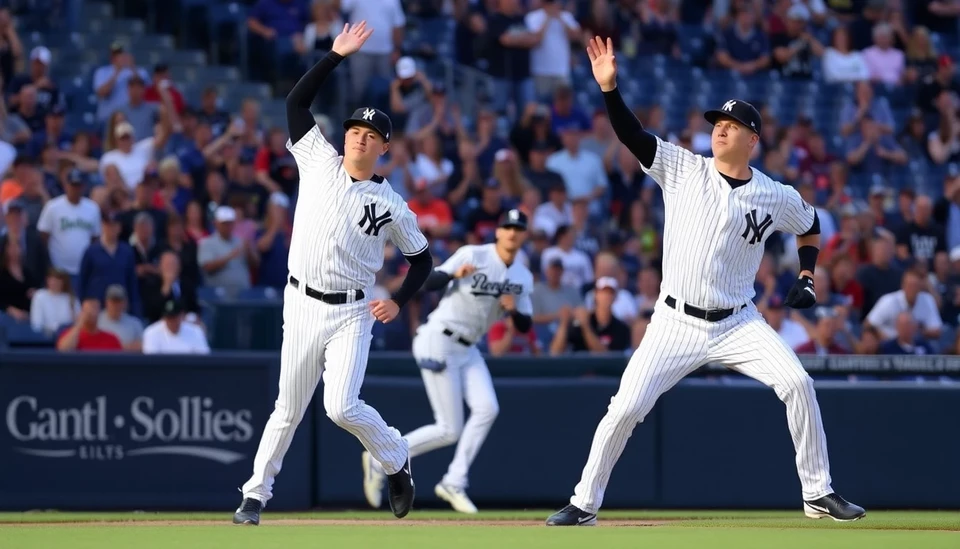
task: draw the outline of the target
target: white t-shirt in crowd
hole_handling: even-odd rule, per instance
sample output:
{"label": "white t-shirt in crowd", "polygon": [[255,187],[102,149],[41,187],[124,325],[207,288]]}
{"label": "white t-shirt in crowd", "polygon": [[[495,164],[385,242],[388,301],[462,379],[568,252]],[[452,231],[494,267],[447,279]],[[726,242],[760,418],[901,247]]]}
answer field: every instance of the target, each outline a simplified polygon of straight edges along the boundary
{"label": "white t-shirt in crowd", "polygon": [[863,57],[859,51],[850,52],[845,54],[833,48],[827,48],[824,54],[822,62],[824,78],[826,82],[854,82],[867,80],[871,79],[869,69]]}
{"label": "white t-shirt in crowd", "polygon": [[569,251],[565,251],[555,246],[544,250],[541,256],[541,272],[546,272],[551,261],[558,258],[563,262],[564,270],[561,280],[561,284],[575,288],[579,290],[586,284],[594,282],[594,274],[592,262],[587,254],[578,249],[574,248]]}
{"label": "white t-shirt in crowd", "polygon": [[99,173],[103,178],[108,166],[115,165],[127,187],[132,191],[143,180],[146,168],[153,157],[154,149],[154,138],[150,137],[139,141],[133,145],[130,153],[125,153],[117,149],[106,152],[101,158],[99,165]]}
{"label": "white t-shirt in crowd", "polygon": [[394,49],[392,36],[394,28],[403,27],[407,24],[400,0],[341,0],[341,11],[347,15],[347,22],[352,25],[366,20],[368,29],[378,29],[368,38],[359,54],[378,54],[383,55],[390,54]]}
{"label": "white t-shirt in crowd", "polygon": [[199,326],[187,321],[181,321],[179,332],[175,334],[169,330],[164,319],[160,319],[149,326],[143,331],[142,348],[144,354],[209,354],[211,351],[205,334]]}
{"label": "white t-shirt in crowd", "polygon": [[[612,305],[612,313],[614,317],[628,324],[629,324],[639,316],[639,312],[636,299],[627,289],[620,288]],[[593,311],[595,307],[595,290],[591,290],[585,295],[584,302],[587,309]]]}
{"label": "white t-shirt in crowd", "polygon": [[795,349],[800,346],[806,344],[810,339],[809,335],[802,325],[788,318],[784,318],[781,323],[778,334],[791,349]]}
{"label": "white t-shirt in crowd", "polygon": [[78,275],[83,254],[94,238],[100,236],[101,222],[100,208],[97,203],[86,197],[81,198],[79,203],[73,204],[69,202],[65,194],[51,200],[43,207],[36,227],[40,232],[49,234],[48,248],[51,262],[54,267],[64,270],[72,275]]}
{"label": "white t-shirt in crowd", "polygon": [[[558,19],[551,20],[540,44],[531,50],[531,59],[530,66],[532,75],[537,76],[563,77],[569,80],[571,73],[571,42],[567,35],[567,28],[581,29],[578,22],[569,12],[563,11]],[[535,33],[540,30],[548,16],[542,8],[528,13],[525,18],[525,24],[530,31]]]}
{"label": "white t-shirt in crowd", "polygon": [[565,225],[571,225],[573,222],[573,212],[571,203],[565,203],[562,211],[553,202],[546,202],[537,206],[533,213],[532,228],[535,230],[540,230],[544,231],[548,238],[552,238],[560,226]]}
{"label": "white t-shirt in crowd", "polygon": [[902,312],[910,312],[914,319],[918,323],[921,330],[938,329],[942,328],[943,323],[935,300],[932,295],[926,292],[919,292],[912,308],[908,304],[903,290],[882,295],[867,316],[865,320],[879,331],[884,339],[892,339],[897,336],[896,327],[896,318]]}
{"label": "white t-shirt in crowd", "polygon": [[55,294],[44,288],[37,290],[31,301],[30,318],[32,328],[36,331],[52,334],[62,326],[73,323],[80,311],[80,303],[78,299],[65,293]]}

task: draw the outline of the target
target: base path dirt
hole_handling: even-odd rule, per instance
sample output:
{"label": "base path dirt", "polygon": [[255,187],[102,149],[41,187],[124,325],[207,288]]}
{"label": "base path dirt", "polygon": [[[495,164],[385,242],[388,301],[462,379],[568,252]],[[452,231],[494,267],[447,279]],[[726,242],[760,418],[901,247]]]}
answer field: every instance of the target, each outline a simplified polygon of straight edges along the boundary
{"label": "base path dirt", "polygon": [[[376,520],[354,519],[278,519],[274,520],[264,519],[261,527],[280,526],[355,526],[359,525],[370,526],[406,527],[417,526],[476,526],[499,527],[545,527],[544,523],[540,521],[502,520]],[[218,525],[236,527],[228,519],[223,521],[199,520],[195,521],[187,520],[91,521],[12,523],[0,526],[25,527],[79,527],[163,526],[178,527],[201,526],[214,526]],[[669,523],[669,521],[635,520],[621,520],[613,519],[597,523],[601,527],[646,527],[659,526]]]}

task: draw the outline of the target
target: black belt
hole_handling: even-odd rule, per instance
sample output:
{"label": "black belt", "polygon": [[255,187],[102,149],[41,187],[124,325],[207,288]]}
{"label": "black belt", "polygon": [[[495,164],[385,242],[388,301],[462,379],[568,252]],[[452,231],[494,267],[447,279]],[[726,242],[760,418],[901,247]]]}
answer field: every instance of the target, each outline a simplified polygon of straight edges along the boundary
{"label": "black belt", "polygon": [[465,346],[472,346],[473,343],[466,339],[456,334],[452,331],[445,328],[442,333],[447,336],[452,337],[456,341],[461,344]]}
{"label": "black belt", "polygon": [[[716,322],[724,319],[730,316],[736,312],[739,308],[719,309],[703,309],[685,303],[683,312],[688,315],[697,318],[711,322]],[[675,298],[671,296],[667,296],[664,301],[667,306],[676,309],[677,302]]]}
{"label": "black belt", "polygon": [[[306,295],[313,298],[329,304],[344,304],[349,302],[349,294],[346,292],[329,292],[325,293],[306,286],[305,291]],[[294,288],[298,288],[300,283],[296,278],[291,276],[289,280],[291,284]],[[364,294],[362,290],[356,290],[355,300],[359,300],[363,298]]]}

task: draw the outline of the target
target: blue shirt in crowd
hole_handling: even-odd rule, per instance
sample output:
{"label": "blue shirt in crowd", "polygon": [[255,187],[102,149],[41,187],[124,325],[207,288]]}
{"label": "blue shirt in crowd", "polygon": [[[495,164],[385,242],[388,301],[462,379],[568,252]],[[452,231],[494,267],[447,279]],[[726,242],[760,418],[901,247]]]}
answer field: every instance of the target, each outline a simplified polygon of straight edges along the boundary
{"label": "blue shirt in crowd", "polygon": [[118,242],[117,249],[112,256],[100,241],[91,244],[84,253],[81,263],[79,281],[78,296],[82,300],[88,297],[94,297],[104,302],[107,287],[114,284],[119,284],[125,288],[128,296],[128,313],[138,317],[141,313],[141,307],[138,282],[135,267],[135,258],[133,248],[125,242]]}

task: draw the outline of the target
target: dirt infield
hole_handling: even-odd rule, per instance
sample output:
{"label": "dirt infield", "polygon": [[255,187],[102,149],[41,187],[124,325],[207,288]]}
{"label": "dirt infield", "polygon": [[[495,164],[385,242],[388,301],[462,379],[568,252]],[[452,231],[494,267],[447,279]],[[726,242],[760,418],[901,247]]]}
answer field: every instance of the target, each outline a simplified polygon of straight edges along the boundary
{"label": "dirt infield", "polygon": [[[356,519],[282,519],[272,520],[266,519],[261,523],[261,527],[282,526],[373,526],[382,527],[443,526],[525,527],[544,527],[544,521],[516,520],[378,520]],[[231,523],[229,517],[222,521],[204,520],[148,520],[108,521],[30,522],[0,524],[0,530],[4,527],[79,527],[161,526],[170,527],[210,526],[236,526]],[[670,520],[640,520],[613,519],[597,523],[602,527],[653,527],[668,524]]]}

